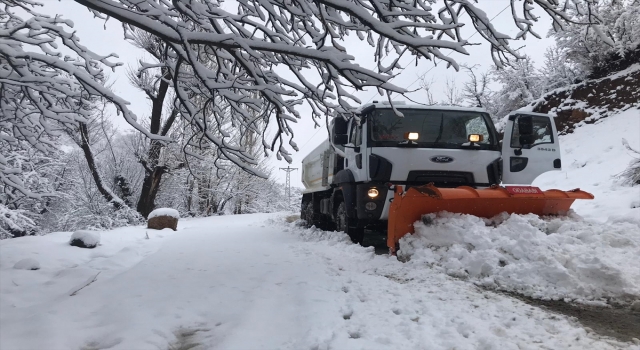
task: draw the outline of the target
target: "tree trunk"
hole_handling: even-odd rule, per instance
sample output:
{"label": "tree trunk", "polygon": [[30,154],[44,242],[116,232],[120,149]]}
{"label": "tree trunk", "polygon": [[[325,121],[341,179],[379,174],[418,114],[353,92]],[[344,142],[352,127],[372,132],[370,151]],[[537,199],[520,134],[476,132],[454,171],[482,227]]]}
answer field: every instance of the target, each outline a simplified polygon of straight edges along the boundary
{"label": "tree trunk", "polygon": [[143,217],[147,218],[150,213],[155,209],[155,200],[159,189],[162,176],[166,171],[166,167],[157,166],[150,172],[146,172],[143,182],[141,192],[137,206],[137,210]]}
{"label": "tree trunk", "polygon": [[[145,219],[155,207],[155,201],[161,182],[162,176],[169,169],[165,166],[160,166],[159,162],[162,148],[164,147],[163,143],[157,140],[151,140],[146,160],[140,160],[145,169],[145,175],[141,192],[137,205],[137,210]],[[168,71],[164,71],[164,78],[160,84],[157,96],[152,99],[152,111],[150,125],[150,132],[154,134],[158,134],[165,137],[170,130],[177,116],[177,110],[174,109],[161,129],[161,125],[162,109],[168,88],[168,83],[165,81],[170,78]]]}
{"label": "tree trunk", "polygon": [[92,177],[96,186],[101,194],[107,201],[113,205],[115,209],[120,209],[125,206],[124,202],[108,189],[104,185],[97,168],[94,157],[89,142],[89,135],[87,125],[84,123],[80,123],[79,131],[80,133],[80,145],[79,145],[83,152]]}

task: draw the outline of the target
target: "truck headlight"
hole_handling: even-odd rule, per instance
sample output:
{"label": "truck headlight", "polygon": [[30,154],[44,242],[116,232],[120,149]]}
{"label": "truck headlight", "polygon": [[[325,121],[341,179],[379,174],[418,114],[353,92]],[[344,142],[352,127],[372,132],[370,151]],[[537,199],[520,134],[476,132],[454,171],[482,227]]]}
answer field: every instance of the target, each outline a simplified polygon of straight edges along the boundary
{"label": "truck headlight", "polygon": [[370,211],[372,211],[376,209],[377,208],[377,204],[373,202],[369,202],[365,204],[365,208]]}
{"label": "truck headlight", "polygon": [[368,196],[371,198],[375,198],[379,195],[379,191],[377,189],[373,188],[372,188],[368,190]]}

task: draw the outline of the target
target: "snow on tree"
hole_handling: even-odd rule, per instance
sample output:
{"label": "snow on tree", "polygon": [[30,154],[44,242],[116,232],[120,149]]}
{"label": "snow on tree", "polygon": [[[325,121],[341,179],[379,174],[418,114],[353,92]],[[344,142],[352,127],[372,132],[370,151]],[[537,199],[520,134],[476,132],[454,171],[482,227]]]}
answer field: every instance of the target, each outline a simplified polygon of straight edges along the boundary
{"label": "snow on tree", "polygon": [[[597,77],[605,76],[616,70],[624,69],[624,66],[615,67],[618,60],[626,61],[627,66],[634,63],[640,55],[640,4],[639,0],[604,0],[591,3],[590,7],[586,7],[581,2],[569,3],[566,12],[574,21],[582,22],[587,21],[593,24],[589,26],[584,26],[571,23],[565,26],[565,30],[549,33],[556,38],[557,45],[568,53],[567,58],[586,74],[596,73]],[[635,59],[628,54],[635,52]],[[613,69],[607,68],[613,64]]]}
{"label": "snow on tree", "polygon": [[[495,117],[500,120],[512,111],[516,110],[527,105],[540,97],[544,91],[544,80],[534,66],[533,62],[529,56],[525,56],[524,59],[516,61],[511,66],[504,69],[495,69],[492,73],[496,81],[502,84],[501,90],[497,92],[493,103],[497,106],[495,110]],[[500,127],[501,123],[496,126]]]}
{"label": "snow on tree", "polygon": [[[577,19],[555,0],[511,1],[512,13],[519,33],[512,39],[495,28],[479,5],[467,0],[445,0],[441,9],[434,8],[435,1],[381,0],[331,0],[290,2],[283,0],[240,0],[236,11],[225,10],[220,1],[198,0],[157,1],[153,0],[76,0],[100,18],[122,22],[127,40],[148,37],[155,48],[163,48],[161,60],[141,63],[140,78],[157,85],[151,96],[164,88],[171,91],[171,111],[163,120],[178,119],[187,130],[180,145],[186,161],[192,158],[202,161],[205,154],[217,165],[235,164],[251,174],[268,178],[259,158],[274,152],[277,158],[290,160],[290,149],[298,150],[291,125],[301,118],[301,104],[308,107],[314,120],[336,115],[348,118],[360,102],[348,89],[374,87],[390,101],[393,93],[405,93],[404,89],[388,82],[401,70],[400,60],[406,56],[443,62],[459,70],[458,63],[449,53],[468,54],[466,47],[475,44],[462,38],[463,17],[489,45],[494,62],[500,66],[521,56],[510,45],[512,41],[536,34],[533,30],[536,9],[548,13],[557,28]],[[99,54],[80,44],[72,22],[59,15],[49,16],[37,12],[38,3],[32,0],[0,0],[0,184],[4,189],[0,203],[7,214],[1,217],[6,227],[20,226],[21,231],[27,230],[30,222],[23,208],[8,193],[46,203],[51,186],[46,183],[58,180],[27,170],[34,167],[20,158],[14,150],[29,152],[31,165],[40,164],[38,158],[58,150],[62,130],[78,130],[85,157],[91,162],[90,138],[82,142],[83,128],[91,121],[96,100],[112,105],[125,120],[151,141],[147,154],[157,154],[153,147],[176,140],[155,125],[138,122],[124,99],[106,87],[106,71],[118,68],[116,54]],[[126,176],[103,177],[103,169],[91,172],[102,196],[117,206],[122,206],[117,193],[129,193]],[[373,70],[360,66],[347,48],[347,37],[356,38],[373,47],[377,65]],[[94,188],[86,183],[79,188],[90,189],[78,197],[91,198],[88,202],[97,205],[84,217],[88,220],[100,210],[104,202],[93,198]],[[46,207],[26,209],[30,214],[46,211]],[[592,2],[584,0],[576,2],[588,9]],[[31,181],[33,173],[48,181]],[[381,64],[384,57],[392,57],[390,65]],[[74,208],[87,212],[77,202]],[[255,135],[252,142],[245,135]],[[255,143],[262,150],[255,153]],[[202,144],[210,148],[201,152]]]}
{"label": "snow on tree", "polygon": [[[457,63],[446,51],[468,54],[466,46],[474,44],[461,37],[462,15],[466,13],[473,27],[490,46],[493,59],[500,66],[511,57],[521,57],[510,45],[512,38],[495,28],[479,5],[467,0],[445,0],[443,8],[433,9],[434,1],[374,0],[341,1],[335,0],[289,2],[284,0],[239,0],[237,11],[226,11],[219,1],[91,0],[75,0],[103,19],[110,18],[122,22],[129,36],[135,28],[161,39],[167,46],[168,64],[176,97],[179,116],[196,127],[199,133],[219,149],[223,157],[251,172],[261,175],[255,168],[259,161],[247,153],[243,144],[231,142],[223,130],[206,128],[208,119],[231,118],[237,128],[251,129],[262,137],[263,148],[289,160],[289,149],[297,149],[290,124],[300,117],[299,104],[307,104],[316,120],[329,115],[350,116],[355,104],[361,102],[345,88],[375,87],[391,100],[391,93],[404,93],[404,89],[388,82],[401,67],[398,62],[404,56],[443,61],[457,69]],[[71,76],[45,74],[48,82],[72,91],[67,100],[78,101],[83,93],[102,94],[122,112],[126,120],[152,139],[163,139],[139,126],[123,101],[99,84],[102,66],[115,67],[109,60],[113,55],[99,56],[79,45],[74,34],[62,29],[72,23],[59,18],[34,14],[31,0],[2,0],[5,5],[2,13],[14,17],[10,12],[11,7],[21,7],[33,16],[29,21],[15,20],[6,34],[18,43],[37,44],[44,53],[33,52],[32,61],[26,62],[26,72],[29,77],[42,65],[66,72]],[[557,28],[570,19],[558,2],[538,0],[520,2],[513,0],[511,4],[515,23],[520,31],[514,39],[524,38],[529,34],[537,36],[533,29],[536,8],[550,14]],[[378,64],[374,70],[360,67],[344,45],[344,40],[351,35],[373,46]],[[80,57],[65,60],[52,44],[57,37]],[[231,114],[218,110],[216,100],[231,107]],[[26,60],[27,55],[8,52],[12,60]],[[46,95],[53,89],[58,100],[62,97],[54,87],[43,92],[31,86],[37,93]],[[254,123],[258,118],[265,121],[263,129],[256,129]],[[388,65],[382,65],[382,59],[388,55],[395,59]],[[205,109],[198,107],[197,100],[208,101]],[[266,135],[266,128],[275,128],[275,135]],[[14,45],[13,51],[24,52],[18,45]],[[41,113],[48,114],[47,109],[41,107]],[[211,64],[203,64],[205,56]]]}
{"label": "snow on tree", "polygon": [[585,79],[585,72],[579,68],[569,59],[570,53],[567,49],[556,46],[552,46],[547,49],[545,53],[545,58],[543,66],[540,70],[540,74],[542,75],[544,92],[548,92],[558,88],[574,84]]}
{"label": "snow on tree", "polygon": [[[62,135],[61,129],[68,127],[76,127],[81,123],[86,122],[92,111],[86,108],[94,98],[104,98],[116,107],[130,123],[136,125],[135,117],[126,107],[127,103],[104,86],[105,77],[103,67],[114,68],[119,65],[109,60],[114,55],[100,56],[79,44],[77,35],[70,30],[73,24],[59,16],[46,16],[33,11],[36,3],[29,1],[4,1],[0,2],[0,184],[3,190],[0,196],[0,204],[4,213],[0,217],[0,224],[3,235],[23,234],[33,228],[33,220],[24,215],[38,215],[45,210],[44,205],[53,194],[43,173],[49,155],[59,152],[57,139]],[[65,52],[72,53],[74,57],[62,53],[61,46],[65,46]],[[17,14],[25,14],[31,18],[24,20]],[[30,202],[28,210],[24,210],[25,202]]]}

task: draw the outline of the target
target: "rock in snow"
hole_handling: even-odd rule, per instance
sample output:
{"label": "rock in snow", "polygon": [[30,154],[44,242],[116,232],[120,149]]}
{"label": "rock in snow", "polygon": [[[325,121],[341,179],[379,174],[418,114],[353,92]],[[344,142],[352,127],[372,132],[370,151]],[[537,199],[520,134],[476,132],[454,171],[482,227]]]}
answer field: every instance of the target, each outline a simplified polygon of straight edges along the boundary
{"label": "rock in snow", "polygon": [[179,213],[177,210],[170,208],[159,208],[154,210],[149,214],[148,219],[151,219],[155,217],[164,216],[168,216],[177,219],[181,218],[180,217]]}
{"label": "rock in snow", "polygon": [[95,231],[80,230],[73,233],[70,239],[70,245],[79,247],[84,248],[95,248],[99,244],[100,240],[100,233]]}
{"label": "rock in snow", "polygon": [[39,270],[40,268],[40,264],[37,260],[30,258],[27,258],[20,260],[14,265],[14,269],[29,270]]}
{"label": "rock in snow", "polygon": [[177,210],[169,208],[160,208],[151,212],[148,217],[148,228],[161,230],[166,228],[170,228],[176,231],[179,217],[179,213]]}

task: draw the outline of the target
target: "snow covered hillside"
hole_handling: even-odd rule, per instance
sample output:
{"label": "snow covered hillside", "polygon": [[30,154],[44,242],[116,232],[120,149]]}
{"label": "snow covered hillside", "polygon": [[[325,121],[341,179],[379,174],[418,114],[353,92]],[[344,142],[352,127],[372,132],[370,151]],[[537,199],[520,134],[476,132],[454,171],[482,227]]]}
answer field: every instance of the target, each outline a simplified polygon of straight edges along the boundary
{"label": "snow covered hillside", "polygon": [[[379,349],[624,349],[640,349],[639,345],[599,337],[571,320],[528,305],[512,298],[481,290],[469,283],[428,268],[402,263],[396,259],[353,244],[344,234],[303,228],[285,223],[281,214],[226,216],[181,221],[178,231],[150,231],[147,240],[144,228],[138,227],[101,232],[102,245],[92,250],[67,246],[69,233],[0,241],[0,349]],[[15,261],[27,257],[40,261],[41,270],[31,271],[12,269]]]}
{"label": "snow covered hillside", "polygon": [[632,153],[623,146],[622,140],[626,139],[634,149],[640,149],[640,109],[629,109],[618,114],[599,120],[592,124],[583,124],[576,128],[574,132],[560,137],[563,170],[558,172],[551,172],[544,174],[537,178],[534,184],[544,189],[556,188],[565,190],[578,187],[595,195],[595,201],[576,201],[572,207],[580,215],[588,219],[603,221],[609,220],[613,216],[617,217],[624,216],[640,220],[640,186],[629,187],[621,185],[621,181],[615,177],[626,169],[633,157]]}

